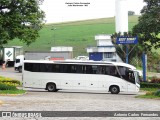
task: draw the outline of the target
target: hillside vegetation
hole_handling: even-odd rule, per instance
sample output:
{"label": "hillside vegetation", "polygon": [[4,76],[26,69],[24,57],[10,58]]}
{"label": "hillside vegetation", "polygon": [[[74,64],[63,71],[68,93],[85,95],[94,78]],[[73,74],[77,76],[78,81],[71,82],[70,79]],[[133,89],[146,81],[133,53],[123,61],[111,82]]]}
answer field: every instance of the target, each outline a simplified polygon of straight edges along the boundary
{"label": "hillside vegetation", "polygon": [[[115,19],[113,18],[103,18],[101,19],[95,19],[82,21],[68,22],[63,23],[49,24],[45,25],[43,29],[40,32],[40,37],[33,43],[29,46],[26,46],[25,44],[21,42],[17,39],[14,40],[9,42],[7,46],[24,46],[24,51],[50,51],[50,48],[53,46],[72,46],[74,51],[74,56],[81,55],[87,55],[87,54],[86,50],[87,46],[96,46],[96,41],[94,40],[94,36],[98,34],[111,34],[115,32]],[[129,31],[138,21],[138,16],[129,16]]]}

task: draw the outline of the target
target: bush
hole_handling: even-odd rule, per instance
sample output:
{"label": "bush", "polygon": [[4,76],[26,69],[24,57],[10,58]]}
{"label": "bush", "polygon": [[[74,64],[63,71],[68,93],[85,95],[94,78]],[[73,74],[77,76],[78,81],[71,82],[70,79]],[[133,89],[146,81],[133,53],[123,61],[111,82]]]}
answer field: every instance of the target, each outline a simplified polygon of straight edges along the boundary
{"label": "bush", "polygon": [[0,90],[17,90],[16,86],[20,85],[20,81],[11,79],[12,78],[7,78],[0,76]]}
{"label": "bush", "polygon": [[11,78],[7,78],[3,77],[0,76],[0,84],[5,84],[13,86],[17,86],[20,85],[20,81],[16,80],[12,80]]}
{"label": "bush", "polygon": [[160,84],[156,83],[151,83],[145,82],[141,82],[140,85],[141,88],[159,88],[160,90]]}
{"label": "bush", "polygon": [[160,97],[160,90],[159,90],[155,92],[154,95],[155,96],[156,96]]}
{"label": "bush", "polygon": [[160,83],[160,78],[153,77],[151,80],[151,83]]}
{"label": "bush", "polygon": [[17,90],[16,86],[4,84],[0,84],[0,90]]}
{"label": "bush", "polygon": [[154,92],[149,91],[145,94],[147,95],[151,96],[149,95],[154,95]]}

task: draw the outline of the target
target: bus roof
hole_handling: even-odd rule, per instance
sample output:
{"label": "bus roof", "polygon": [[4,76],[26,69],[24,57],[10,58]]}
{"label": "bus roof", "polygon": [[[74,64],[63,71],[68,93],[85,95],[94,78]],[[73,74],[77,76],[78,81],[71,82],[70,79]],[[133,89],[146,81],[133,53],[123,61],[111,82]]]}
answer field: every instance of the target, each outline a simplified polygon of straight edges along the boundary
{"label": "bus roof", "polygon": [[65,64],[69,63],[67,64],[71,63],[76,64],[76,63],[81,64],[101,64],[105,65],[103,64],[112,65],[119,66],[123,66],[127,67],[131,69],[137,69],[132,65],[128,64],[119,62],[113,62],[103,61],[99,61],[85,60],[24,60],[25,63],[67,63]]}

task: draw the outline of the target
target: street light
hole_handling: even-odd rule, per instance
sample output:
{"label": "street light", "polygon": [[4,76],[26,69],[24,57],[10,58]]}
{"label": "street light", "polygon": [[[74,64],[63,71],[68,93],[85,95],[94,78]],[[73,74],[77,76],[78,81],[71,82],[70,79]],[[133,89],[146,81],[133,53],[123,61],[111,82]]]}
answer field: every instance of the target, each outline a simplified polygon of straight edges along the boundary
{"label": "street light", "polygon": [[[56,28],[53,27],[51,30],[55,31],[53,33],[53,40],[55,46],[55,32]],[[52,42],[51,41],[51,43],[52,43]]]}

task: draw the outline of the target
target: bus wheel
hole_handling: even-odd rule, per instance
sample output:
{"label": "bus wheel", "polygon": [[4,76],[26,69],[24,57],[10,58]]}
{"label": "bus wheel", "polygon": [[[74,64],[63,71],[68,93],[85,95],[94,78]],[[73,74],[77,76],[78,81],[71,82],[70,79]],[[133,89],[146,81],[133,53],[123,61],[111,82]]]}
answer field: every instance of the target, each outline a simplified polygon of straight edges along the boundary
{"label": "bus wheel", "polygon": [[110,88],[110,92],[113,94],[117,94],[121,91],[119,91],[119,87],[117,86],[111,86]]}
{"label": "bus wheel", "polygon": [[57,91],[56,86],[54,83],[48,83],[47,86],[47,90],[50,92],[56,92]]}

